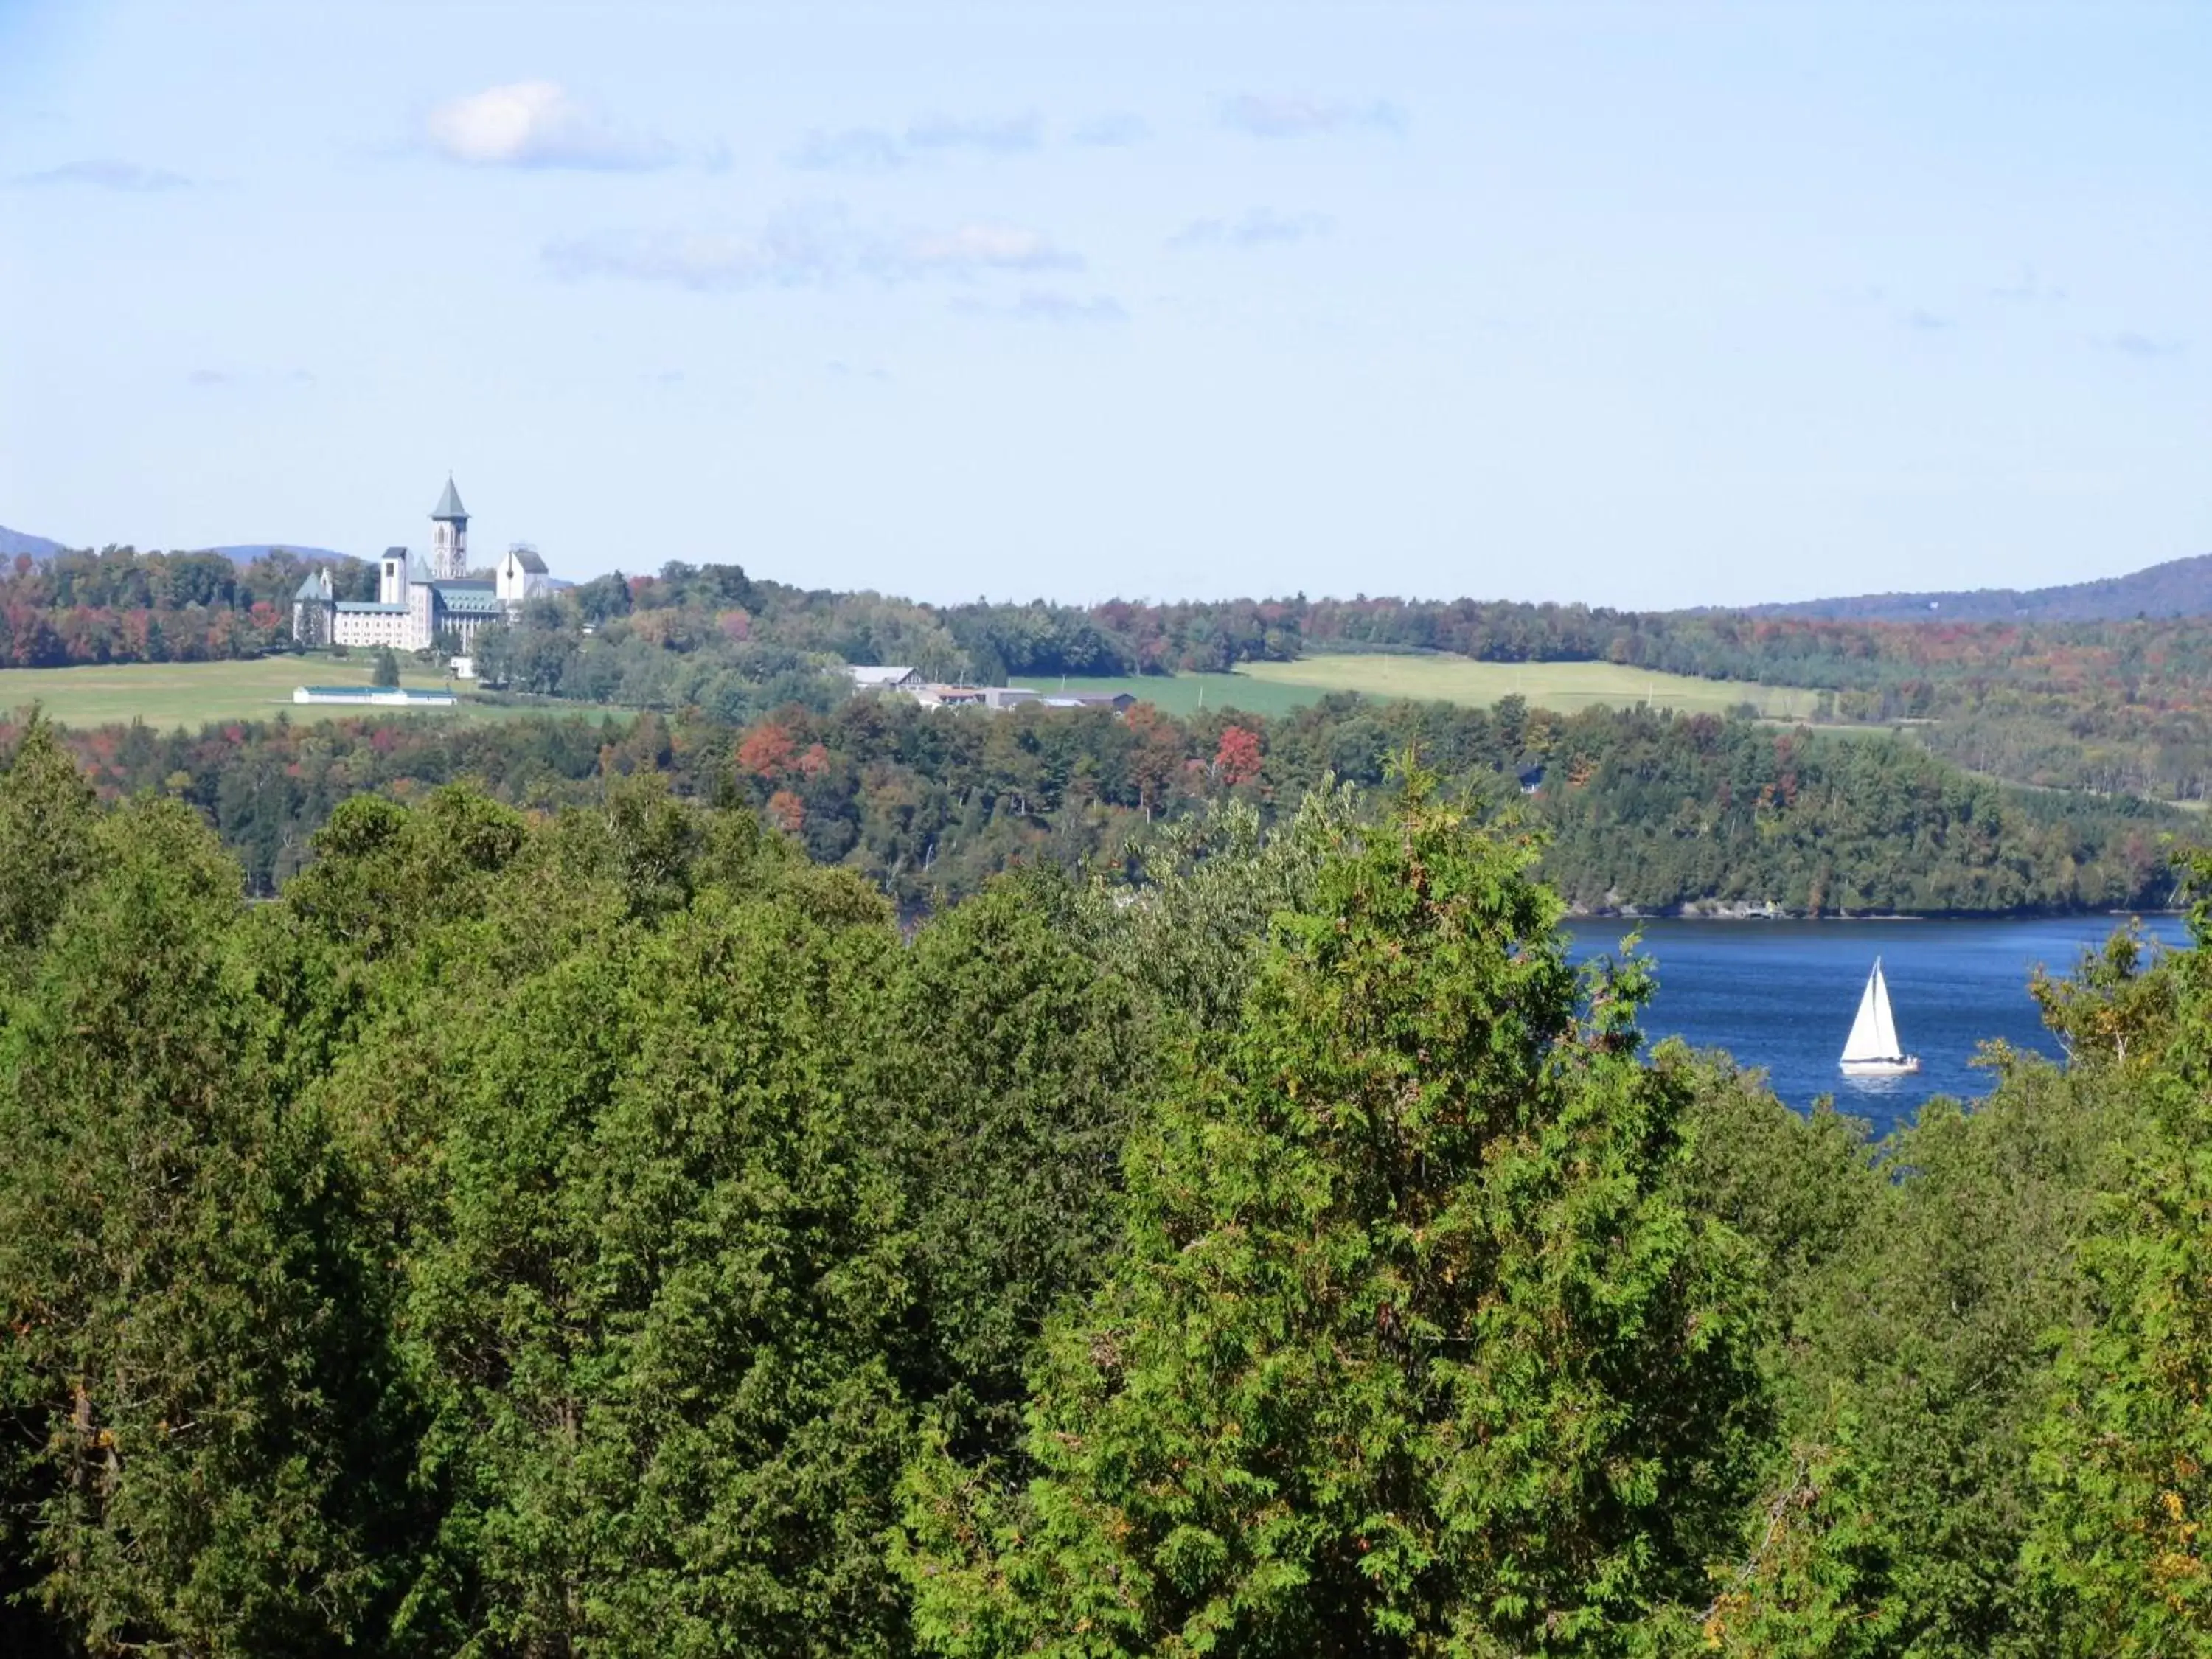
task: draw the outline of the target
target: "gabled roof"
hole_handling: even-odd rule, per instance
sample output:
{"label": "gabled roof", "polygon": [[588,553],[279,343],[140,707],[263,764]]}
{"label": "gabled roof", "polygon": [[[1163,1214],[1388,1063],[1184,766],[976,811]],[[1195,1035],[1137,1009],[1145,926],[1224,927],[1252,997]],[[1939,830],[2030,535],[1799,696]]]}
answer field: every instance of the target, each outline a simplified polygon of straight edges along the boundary
{"label": "gabled roof", "polygon": [[455,520],[465,521],[469,516],[459,496],[453,480],[449,476],[439,501],[431,515],[434,520]]}
{"label": "gabled roof", "polygon": [[495,614],[502,612],[505,608],[490,588],[477,584],[439,583],[433,587],[440,610],[459,614]]}
{"label": "gabled roof", "polygon": [[415,583],[428,583],[433,580],[433,576],[426,560],[420,554],[410,555],[408,568],[409,580]]}
{"label": "gabled roof", "polygon": [[312,601],[329,599],[332,591],[330,578],[326,570],[317,568],[310,573],[295,592],[295,599]]}
{"label": "gabled roof", "polygon": [[523,544],[517,544],[509,548],[509,556],[516,560],[525,573],[535,574],[549,574],[547,567],[542,557],[534,548]]}

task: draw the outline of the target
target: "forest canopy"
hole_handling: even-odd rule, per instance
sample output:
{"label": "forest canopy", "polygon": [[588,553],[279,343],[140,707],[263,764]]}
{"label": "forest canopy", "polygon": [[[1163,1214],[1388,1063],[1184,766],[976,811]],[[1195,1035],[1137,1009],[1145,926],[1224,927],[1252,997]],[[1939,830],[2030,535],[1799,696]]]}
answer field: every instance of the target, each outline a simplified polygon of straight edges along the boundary
{"label": "forest canopy", "polygon": [[1640,1038],[1648,968],[1634,953],[1571,969],[1529,830],[1434,774],[1304,796],[1273,818],[1232,793],[1137,836],[1126,861],[1082,878],[1027,863],[906,930],[873,884],[820,861],[749,800],[687,802],[643,767],[585,804],[520,810],[469,784],[345,799],[314,830],[313,860],[264,903],[204,817],[172,793],[104,802],[55,731],[33,720],[0,750],[0,1646],[23,1652],[835,1655],[2174,1654],[2212,1640],[2199,1517],[2211,1499],[2203,1243],[2212,1200],[2207,1085],[2212,915],[2195,913],[2191,950],[2154,955],[2129,936],[2039,993],[2068,1063],[1999,1051],[1985,1101],[1933,1105],[1889,1143],[1825,1110],[1798,1115],[1726,1060]]}

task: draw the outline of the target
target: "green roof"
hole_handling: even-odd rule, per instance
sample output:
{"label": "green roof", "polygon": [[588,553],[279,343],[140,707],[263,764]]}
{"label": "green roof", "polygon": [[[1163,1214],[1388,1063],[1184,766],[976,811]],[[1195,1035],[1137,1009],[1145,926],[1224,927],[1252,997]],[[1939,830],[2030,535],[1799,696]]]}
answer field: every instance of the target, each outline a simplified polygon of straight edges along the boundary
{"label": "green roof", "polygon": [[310,573],[295,592],[295,599],[302,600],[317,600],[329,598],[331,591],[327,573],[319,568]]}
{"label": "green roof", "polygon": [[431,515],[434,520],[465,520],[469,515],[462,504],[450,475],[441,495]]}

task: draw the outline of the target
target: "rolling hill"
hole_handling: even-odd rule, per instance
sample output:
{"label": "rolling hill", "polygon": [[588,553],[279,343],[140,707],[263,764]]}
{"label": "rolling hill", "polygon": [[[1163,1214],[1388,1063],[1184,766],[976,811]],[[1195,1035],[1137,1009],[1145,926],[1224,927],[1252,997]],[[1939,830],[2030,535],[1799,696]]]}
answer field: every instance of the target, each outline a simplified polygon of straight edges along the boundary
{"label": "rolling hill", "polygon": [[12,559],[19,555],[27,554],[35,560],[45,558],[63,550],[63,544],[48,538],[12,530],[0,525],[0,558]]}
{"label": "rolling hill", "polygon": [[[199,551],[222,554],[241,566],[280,549],[304,559],[321,561],[353,561],[358,556],[293,541],[255,544],[229,544],[195,550],[169,550],[176,551]],[[70,544],[0,526],[0,558],[11,559],[21,554],[28,554],[35,561],[41,561],[70,549]]]}
{"label": "rolling hill", "polygon": [[2029,590],[2002,589],[1875,594],[1747,607],[1747,614],[1850,621],[2016,621],[2074,622],[2160,618],[2212,614],[2212,554],[2167,562],[2120,577]]}

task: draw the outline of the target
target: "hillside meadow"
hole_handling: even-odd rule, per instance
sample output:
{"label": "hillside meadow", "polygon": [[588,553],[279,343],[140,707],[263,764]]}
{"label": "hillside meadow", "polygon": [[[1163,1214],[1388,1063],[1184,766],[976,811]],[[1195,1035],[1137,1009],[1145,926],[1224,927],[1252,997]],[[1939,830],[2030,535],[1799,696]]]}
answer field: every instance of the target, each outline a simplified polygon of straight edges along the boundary
{"label": "hillside meadow", "polygon": [[[210,662],[116,664],[45,669],[0,669],[0,709],[15,709],[36,702],[58,723],[80,727],[138,720],[163,730],[234,720],[270,720],[282,713],[298,721],[363,712],[331,705],[295,705],[291,696],[297,686],[368,684],[372,670],[369,655],[358,653],[344,659],[284,656]],[[413,689],[440,689],[447,684],[443,675],[402,657],[402,684]],[[498,718],[524,711],[471,702],[465,696],[453,718]]]}
{"label": "hillside meadow", "polygon": [[1054,678],[1038,689],[1091,692],[1128,691],[1176,715],[1231,708],[1273,716],[1316,702],[1333,692],[1355,692],[1374,698],[1442,702],[1468,708],[1488,708],[1507,696],[1518,696],[1532,707],[1569,714],[1600,706],[1626,709],[1641,705],[1682,713],[1724,714],[1748,702],[1765,719],[1810,720],[1817,711],[1820,694],[1811,690],[1666,673],[1601,662],[1489,663],[1448,655],[1334,652],[1285,662],[1249,661],[1231,672],[1157,676]]}

